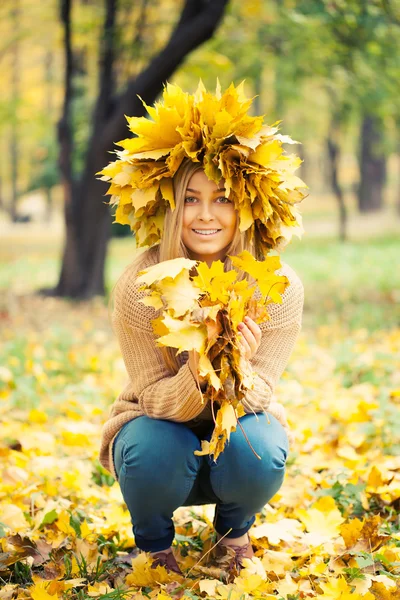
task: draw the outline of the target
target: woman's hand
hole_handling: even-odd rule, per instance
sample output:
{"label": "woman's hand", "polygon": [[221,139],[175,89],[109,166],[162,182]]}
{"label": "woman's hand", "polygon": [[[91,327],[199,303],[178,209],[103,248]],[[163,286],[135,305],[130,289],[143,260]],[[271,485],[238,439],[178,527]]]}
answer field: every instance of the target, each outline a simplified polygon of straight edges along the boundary
{"label": "woman's hand", "polygon": [[256,353],[260,345],[262,333],[260,328],[251,318],[246,316],[243,323],[239,323],[238,327],[239,331],[239,335],[241,350],[242,355],[249,361]]}

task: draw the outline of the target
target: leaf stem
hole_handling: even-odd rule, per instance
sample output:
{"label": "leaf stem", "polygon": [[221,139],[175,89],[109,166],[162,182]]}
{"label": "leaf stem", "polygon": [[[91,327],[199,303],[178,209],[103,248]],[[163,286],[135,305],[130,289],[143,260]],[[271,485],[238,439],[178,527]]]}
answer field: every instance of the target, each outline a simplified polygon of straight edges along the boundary
{"label": "leaf stem", "polygon": [[239,419],[237,419],[237,423],[239,426],[250,448],[255,456],[260,460],[261,460],[261,456],[258,455],[251,444],[246,433],[245,432],[243,427]]}

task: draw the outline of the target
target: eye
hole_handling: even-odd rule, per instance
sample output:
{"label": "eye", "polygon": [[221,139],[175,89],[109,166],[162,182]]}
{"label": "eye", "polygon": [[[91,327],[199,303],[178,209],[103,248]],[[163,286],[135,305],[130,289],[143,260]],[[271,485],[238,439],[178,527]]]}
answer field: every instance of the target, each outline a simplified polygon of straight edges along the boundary
{"label": "eye", "polygon": [[197,201],[197,198],[191,197],[186,197],[185,199],[185,203],[191,204]]}
{"label": "eye", "polygon": [[225,204],[233,202],[228,198],[224,197],[220,197],[216,199],[217,201],[217,202]]}

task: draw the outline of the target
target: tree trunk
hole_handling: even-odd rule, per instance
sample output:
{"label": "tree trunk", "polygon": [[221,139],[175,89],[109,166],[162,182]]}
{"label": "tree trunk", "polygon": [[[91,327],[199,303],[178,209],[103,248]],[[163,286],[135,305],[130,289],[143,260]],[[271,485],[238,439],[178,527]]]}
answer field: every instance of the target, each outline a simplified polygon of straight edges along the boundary
{"label": "tree trunk", "polygon": [[[70,277],[74,278],[74,274],[77,270],[80,262],[77,223],[77,214],[75,196],[76,187],[73,183],[72,164],[73,141],[71,117],[73,66],[73,58],[71,36],[71,22],[72,0],[61,0],[60,14],[64,29],[65,74],[63,114],[58,124],[59,156],[59,165],[61,176],[61,182],[64,194],[64,213],[66,229],[66,242],[63,256],[60,281],[64,278],[65,273],[70,273]],[[54,290],[47,290],[46,293],[57,295],[61,292],[58,285]],[[65,290],[65,295],[72,295],[71,290]]]}
{"label": "tree trunk", "polygon": [[[45,85],[46,89],[45,106],[46,112],[49,118],[52,118],[54,111],[54,106],[52,88],[54,67],[53,62],[53,51],[47,50],[45,55],[44,64],[45,71],[44,73]],[[46,199],[45,208],[44,220],[47,224],[51,222],[53,214],[53,196],[51,187],[46,187],[44,191]]]}
{"label": "tree trunk", "polygon": [[383,200],[384,188],[386,181],[386,158],[383,152],[382,145],[383,137],[382,133],[383,125],[382,120],[375,116],[366,114],[363,119],[361,130],[360,165],[360,182],[358,190],[358,207],[361,213],[364,213],[381,210],[383,206]]}
{"label": "tree trunk", "polygon": [[53,201],[52,188],[46,187],[45,190],[46,199],[45,210],[45,217],[44,219],[46,223],[51,223],[52,218],[53,214]]}
{"label": "tree trunk", "polygon": [[[399,170],[398,168],[397,175],[397,198],[396,205],[397,213],[400,217],[400,142],[398,142],[397,145],[397,150],[396,155],[398,162]],[[397,130],[399,129],[400,123],[397,123]]]}
{"label": "tree trunk", "polygon": [[[78,298],[86,298],[104,294],[104,267],[108,240],[110,236],[112,221],[108,204],[103,197],[107,187],[94,177],[111,159],[109,152],[113,149],[114,142],[129,136],[124,115],[142,116],[146,112],[137,95],[151,105],[162,90],[162,86],[173,74],[188,54],[212,36],[223,15],[228,0],[186,0],[178,23],[164,49],[156,56],[145,70],[134,79],[129,81],[126,90],[118,97],[110,97],[113,87],[114,25],[116,10],[116,0],[107,0],[107,10],[102,57],[99,94],[94,113],[92,134],[88,146],[84,171],[79,182],[74,187],[69,210],[66,210],[66,226],[67,232],[60,278],[53,294]],[[63,0],[65,4],[71,0]]]}
{"label": "tree trunk", "polygon": [[339,180],[338,170],[340,158],[340,147],[338,139],[339,125],[338,117],[334,116],[331,122],[327,140],[326,141],[327,151],[329,159],[329,165],[331,184],[332,189],[338,202],[339,214],[339,237],[341,241],[347,241],[347,211],[345,203],[344,196]]}
{"label": "tree trunk", "polygon": [[12,52],[12,74],[11,89],[13,112],[12,114],[11,125],[10,157],[11,161],[11,193],[10,216],[13,222],[17,221],[18,185],[19,148],[18,147],[18,115],[19,93],[19,45],[18,34],[20,23],[20,7],[19,0],[15,0],[11,13],[12,27],[16,35]]}

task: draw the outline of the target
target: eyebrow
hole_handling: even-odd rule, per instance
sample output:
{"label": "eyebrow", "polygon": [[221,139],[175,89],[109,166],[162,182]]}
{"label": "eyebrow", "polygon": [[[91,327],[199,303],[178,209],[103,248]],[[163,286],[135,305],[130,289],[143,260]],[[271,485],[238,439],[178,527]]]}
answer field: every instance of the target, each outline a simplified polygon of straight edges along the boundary
{"label": "eyebrow", "polygon": [[[187,188],[187,191],[194,193],[200,194],[201,193],[200,191],[189,188]],[[225,191],[225,188],[219,188],[212,193],[222,192],[220,191]]]}

